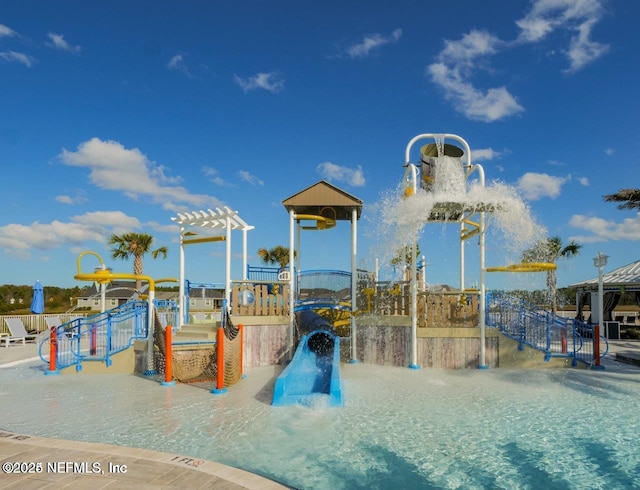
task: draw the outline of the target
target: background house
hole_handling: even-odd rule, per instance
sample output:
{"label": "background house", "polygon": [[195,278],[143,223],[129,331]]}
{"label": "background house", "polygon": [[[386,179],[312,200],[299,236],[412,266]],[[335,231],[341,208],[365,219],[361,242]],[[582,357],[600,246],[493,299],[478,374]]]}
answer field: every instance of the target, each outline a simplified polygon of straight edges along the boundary
{"label": "background house", "polygon": [[[138,298],[140,294],[146,294],[148,286],[145,283],[141,291],[136,290],[136,281],[114,280],[107,287],[105,294],[105,309],[111,309],[130,301]],[[83,289],[76,299],[76,304],[74,309],[86,309],[98,311],[101,309],[101,291],[93,284]],[[155,290],[155,299],[178,299],[178,291]]]}

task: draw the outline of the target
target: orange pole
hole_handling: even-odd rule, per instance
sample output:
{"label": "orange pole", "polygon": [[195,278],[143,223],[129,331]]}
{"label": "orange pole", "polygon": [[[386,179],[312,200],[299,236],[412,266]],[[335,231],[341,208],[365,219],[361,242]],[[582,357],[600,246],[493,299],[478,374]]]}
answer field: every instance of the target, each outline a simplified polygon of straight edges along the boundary
{"label": "orange pole", "polygon": [[171,325],[167,325],[165,329],[165,349],[166,353],[165,358],[165,382],[170,382],[173,380],[172,369],[172,329]]}
{"label": "orange pole", "polygon": [[51,327],[50,340],[50,350],[49,371],[53,372],[56,371],[57,346],[57,327],[53,326],[55,327]]}
{"label": "orange pole", "polygon": [[94,323],[91,327],[91,337],[90,354],[94,357],[97,353],[97,332],[95,324]]}
{"label": "orange pole", "polygon": [[239,349],[239,355],[240,373],[242,376],[243,372],[243,350],[244,338],[243,340],[244,333],[244,329],[242,324],[238,325],[239,334],[240,338],[239,339],[240,344]]}
{"label": "orange pole", "polygon": [[600,347],[599,332],[600,326],[598,325],[594,325],[594,333],[593,331],[594,339],[594,360],[595,366],[600,366]]}
{"label": "orange pole", "polygon": [[160,384],[163,386],[171,386],[176,384],[176,380],[173,380],[172,367],[172,326],[168,324],[165,328],[165,376],[164,380]]}
{"label": "orange pole", "polygon": [[217,333],[217,385],[216,387],[219,392],[224,389],[224,331],[222,327],[219,327]]}
{"label": "orange pole", "polygon": [[566,354],[568,349],[567,348],[567,332],[566,328],[562,328],[564,329],[561,329],[561,335],[562,353],[565,354]]}
{"label": "orange pole", "polygon": [[217,367],[217,374],[216,387],[211,390],[212,393],[217,394],[221,394],[227,391],[224,387],[224,331],[223,327],[219,327],[217,331],[217,343],[216,347],[217,357],[216,363]]}

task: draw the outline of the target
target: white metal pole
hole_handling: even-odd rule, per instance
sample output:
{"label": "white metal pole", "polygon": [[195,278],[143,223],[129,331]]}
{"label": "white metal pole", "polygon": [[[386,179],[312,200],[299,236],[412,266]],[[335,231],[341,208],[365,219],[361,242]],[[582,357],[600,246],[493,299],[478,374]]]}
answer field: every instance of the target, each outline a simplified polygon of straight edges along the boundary
{"label": "white metal pole", "polygon": [[420,367],[417,361],[417,237],[414,237],[412,247],[411,264],[410,268],[411,272],[410,291],[411,289],[411,362],[408,368],[415,369],[419,369]]}
{"label": "white metal pole", "polygon": [[[487,369],[486,358],[486,320],[485,315],[486,307],[485,260],[485,233],[486,229],[485,222],[485,212],[480,212],[480,228],[479,237],[480,259],[480,280],[479,303],[480,348],[479,369]],[[483,167],[480,165],[475,165],[479,174],[480,186],[485,187],[485,176]]]}
{"label": "white metal pole", "polygon": [[155,317],[154,302],[155,288],[154,284],[150,282],[149,284],[148,307],[148,314],[147,318],[148,322],[147,355],[147,370],[145,374],[150,375],[156,374],[154,354],[154,335]]}
{"label": "white metal pole", "polygon": [[295,268],[300,271],[301,249],[300,251],[301,245],[301,225],[299,221],[295,221],[295,241],[297,249],[297,254],[295,249],[294,251],[295,263]]}
{"label": "white metal pole", "polygon": [[289,338],[290,344],[289,355],[289,359],[292,359],[294,354],[294,327],[295,315],[294,311],[295,301],[294,291],[295,283],[295,274],[294,261],[295,241],[294,237],[295,228],[295,214],[293,210],[290,210],[289,257],[289,270],[290,274],[289,281],[290,282],[289,289],[289,307],[290,311],[289,328]]}
{"label": "white metal pole", "polygon": [[[104,313],[106,309],[106,289],[107,283],[102,283],[101,285],[100,283],[101,293],[101,312]],[[106,270],[106,266],[103,262],[102,266],[102,270]]]}
{"label": "white metal pole", "polygon": [[225,269],[226,267],[225,276],[225,296],[227,303],[227,307],[230,307],[231,285],[231,217],[227,213],[226,220],[226,260]]}
{"label": "white metal pole", "polygon": [[242,230],[243,240],[243,257],[242,276],[242,280],[245,281],[247,280],[247,273],[248,275],[247,266],[247,235],[248,231],[246,227],[245,226]]}
{"label": "white metal pole", "polygon": [[181,225],[180,232],[179,264],[179,291],[178,314],[179,317],[178,322],[179,323],[178,328],[181,328],[184,323],[186,297],[185,296],[185,268],[184,237],[184,227]]}
{"label": "white metal pole", "polygon": [[460,269],[459,274],[459,282],[460,280],[459,286],[461,291],[464,292],[465,286],[465,241],[462,237],[464,228],[464,218],[460,225],[460,261],[459,265]]}
{"label": "white metal pole", "polygon": [[603,306],[603,265],[601,260],[598,267],[598,323],[600,326],[600,335],[604,335],[604,329]]}
{"label": "white metal pole", "polygon": [[357,337],[356,320],[355,316],[357,311],[357,238],[357,209],[353,207],[351,218],[351,313],[350,317],[351,337],[351,362],[353,363],[358,362],[357,353]]}

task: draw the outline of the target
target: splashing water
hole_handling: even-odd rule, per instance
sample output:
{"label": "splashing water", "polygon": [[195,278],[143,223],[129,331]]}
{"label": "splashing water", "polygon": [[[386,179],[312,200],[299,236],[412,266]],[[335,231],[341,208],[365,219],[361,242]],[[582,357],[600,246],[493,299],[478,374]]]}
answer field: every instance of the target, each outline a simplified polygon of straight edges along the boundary
{"label": "splashing water", "polygon": [[[476,180],[466,181],[463,168],[458,159],[444,156],[438,158],[434,183],[429,191],[420,188],[415,194],[407,198],[403,197],[404,184],[400,183],[393,189],[384,193],[380,201],[371,207],[372,213],[369,217],[373,225],[370,235],[375,237],[379,249],[373,252],[384,262],[388,262],[400,249],[418,241],[421,237],[435,207],[439,212],[439,220],[446,224],[457,223],[457,214],[455,210],[464,207],[466,215],[470,217],[484,209],[492,211],[486,213],[486,240],[497,241],[502,260],[519,261],[523,251],[546,236],[546,229],[537,222],[528,206],[523,200],[515,188],[499,181],[491,181],[483,186]],[[445,210],[443,215],[441,209]]]}

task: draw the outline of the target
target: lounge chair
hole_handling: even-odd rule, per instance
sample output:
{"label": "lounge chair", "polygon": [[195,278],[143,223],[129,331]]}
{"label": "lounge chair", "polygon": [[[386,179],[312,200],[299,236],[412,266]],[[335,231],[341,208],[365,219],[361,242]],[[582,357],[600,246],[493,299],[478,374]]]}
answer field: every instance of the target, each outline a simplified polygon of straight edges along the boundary
{"label": "lounge chair", "polygon": [[24,346],[27,340],[31,340],[35,341],[37,335],[27,333],[25,326],[20,318],[4,318],[5,322],[9,331],[9,335],[0,337],[0,343],[3,342],[5,343],[5,347],[9,347],[9,342],[16,342],[21,341]]}
{"label": "lounge chair", "polygon": [[50,317],[48,316],[44,318],[47,325],[48,330],[50,331],[52,327],[57,327],[63,324],[58,316],[52,316]]}

